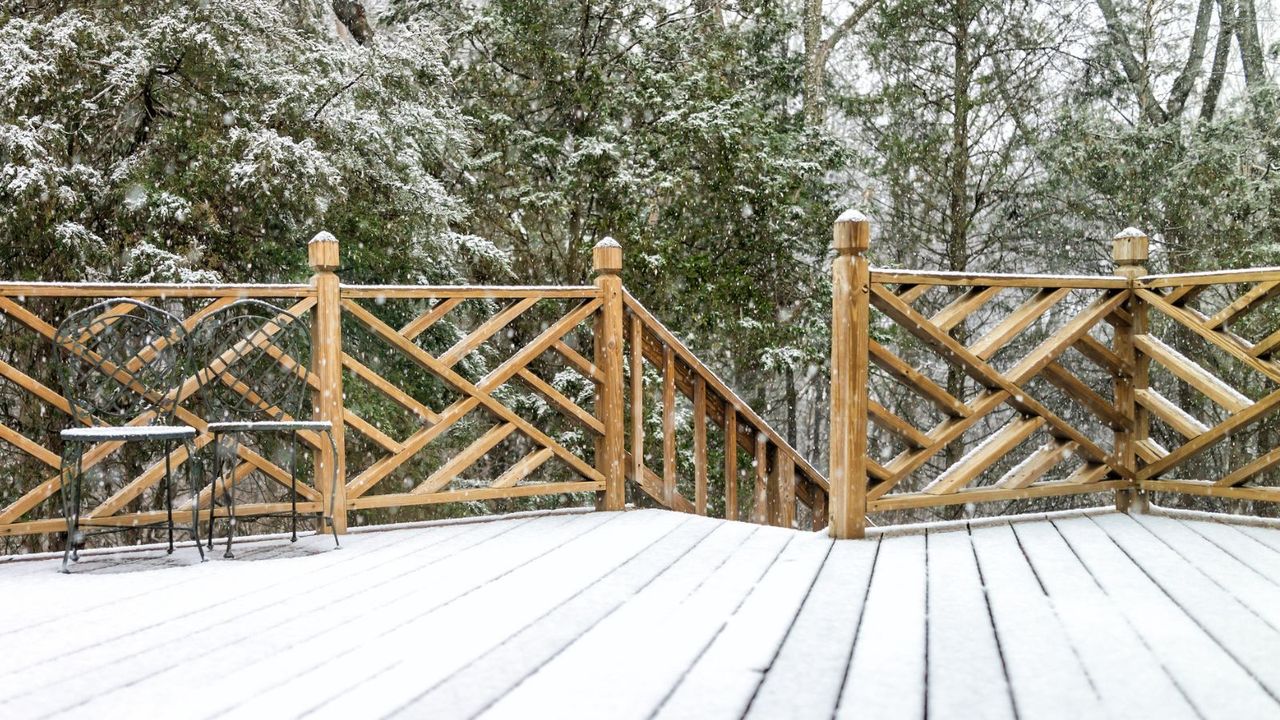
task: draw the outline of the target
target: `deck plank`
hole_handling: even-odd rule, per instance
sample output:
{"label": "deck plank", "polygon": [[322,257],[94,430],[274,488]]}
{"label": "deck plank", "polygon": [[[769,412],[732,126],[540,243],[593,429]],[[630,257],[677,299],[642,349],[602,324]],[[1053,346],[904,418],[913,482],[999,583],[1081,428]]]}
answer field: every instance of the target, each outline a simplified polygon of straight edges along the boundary
{"label": "deck plank", "polygon": [[[482,718],[520,718],[551,716],[566,720],[573,718],[647,718],[661,703],[679,678],[688,670],[787,545],[797,535],[781,528],[759,527],[735,547],[726,560],[692,588],[664,593],[656,584],[598,624],[482,714]],[[608,692],[580,692],[590,687],[608,688]]]}
{"label": "deck plank", "polygon": [[1280,584],[1280,553],[1263,544],[1251,536],[1242,532],[1235,526],[1227,523],[1196,521],[1180,521],[1183,525],[1205,538],[1242,563],[1273,583]]}
{"label": "deck plank", "polygon": [[1091,676],[1105,707],[1117,718],[1133,718],[1157,715],[1166,720],[1198,717],[1193,708],[1164,666],[1161,658],[1151,650],[1128,622],[1116,601],[1105,593],[1052,525],[1041,522],[1012,524],[1020,545],[1044,586],[1069,639]]}
{"label": "deck plank", "polygon": [[929,717],[943,719],[994,718],[1015,718],[1005,666],[992,624],[992,616],[968,532],[963,529],[947,532],[931,532],[926,535],[927,548],[928,591],[927,704]]}
{"label": "deck plank", "polygon": [[1012,528],[1008,524],[972,530],[972,539],[980,570],[990,596],[996,631],[1007,665],[1015,705],[1020,716],[1039,718],[1102,717],[1103,711],[1087,669],[1083,666],[1039,580],[1023,554]]}
{"label": "deck plank", "polygon": [[709,557],[703,544],[721,525],[713,521],[695,518],[681,526],[660,544],[645,551],[550,613],[527,626],[508,640],[461,668],[390,714],[410,718],[472,718],[495,702],[584,633],[659,578],[668,574],[677,575],[690,564],[689,558]]}
{"label": "deck plank", "polygon": [[797,720],[828,720],[834,715],[849,663],[880,541],[872,540],[836,542],[814,585],[748,709],[746,717],[758,720],[789,718]]}
{"label": "deck plank", "polygon": [[1269,579],[1175,519],[1149,516],[1134,516],[1134,520],[1216,584],[1274,630],[1280,627],[1280,585],[1276,584],[1277,575]]}
{"label": "deck plank", "polygon": [[[417,602],[443,601],[453,594],[464,592],[519,562],[546,551],[609,518],[561,517],[525,521],[512,528],[479,525],[425,551],[396,552],[395,560],[377,566],[372,576],[331,574],[318,583],[314,577],[297,586],[294,597],[279,594],[259,604],[232,602],[195,618],[203,622],[218,616],[200,632],[193,628],[169,627],[166,637],[149,638],[151,645],[128,664],[142,673],[91,697],[86,704],[71,709],[71,715],[92,715],[95,708],[125,707],[162,709],[171,717],[202,717],[252,698],[256,693],[325,659],[329,655],[299,657],[295,649],[304,643],[335,638],[334,630],[361,614],[411,612]],[[203,704],[191,703],[189,683],[191,677],[202,677]],[[435,578],[426,593],[402,592],[418,578]],[[335,636],[346,642],[359,642],[359,636]],[[108,667],[92,675],[111,675]],[[367,565],[377,556],[365,556]]]}
{"label": "deck plank", "polygon": [[[689,519],[667,513],[639,512],[626,514],[512,571],[441,607],[393,625],[366,623],[349,628],[362,638],[357,648],[304,675],[271,689],[271,694],[281,701],[274,704],[255,701],[253,711],[287,709],[290,695],[316,699],[315,706],[301,714],[314,719],[389,715],[462,666],[494,648],[631,560],[662,542]],[[431,647],[448,647],[452,652],[423,652]]]}
{"label": "deck plank", "polygon": [[1280,639],[1280,633],[1264,619],[1252,612],[1234,595],[1213,582],[1209,573],[1218,571],[1208,568],[1201,569],[1180,555],[1160,538],[1147,531],[1131,517],[1117,514],[1094,519],[1095,523],[1159,586],[1239,663],[1243,666],[1269,691],[1273,698],[1280,698]]}
{"label": "deck plank", "polygon": [[1229,720],[1234,718],[1271,716],[1277,712],[1277,705],[1253,676],[1240,665],[1122,551],[1097,524],[1086,517],[1052,521],[1073,551],[1147,644],[1160,658],[1198,712],[1205,718]]}
{"label": "deck plank", "polygon": [[837,708],[836,718],[924,718],[926,663],[925,611],[926,607],[925,541],[923,536],[913,535],[882,540],[854,645],[852,657]]}
{"label": "deck plank", "polygon": [[890,533],[858,541],[654,510],[616,513],[537,514],[479,523],[435,525],[352,534],[334,552],[326,536],[244,541],[235,560],[197,564],[193,550],[90,554],[70,577],[56,574],[57,559],[0,563],[0,596],[18,609],[0,613],[0,643],[21,652],[0,653],[0,718],[260,715],[276,717],[609,718],[1078,717],[1230,718],[1280,714],[1280,530],[1196,518],[1095,513]]}
{"label": "deck plank", "polygon": [[[364,551],[369,543],[355,542],[343,550],[310,557],[257,563],[214,563],[201,567],[202,581],[184,586],[185,594],[158,596],[144,603],[119,606],[106,614],[69,616],[52,635],[40,627],[35,638],[19,640],[30,649],[20,667],[0,674],[0,697],[16,701],[31,693],[58,707],[68,706],[166,670],[201,651],[205,643],[221,644],[239,637],[236,627],[253,630],[247,619],[256,610],[273,610],[277,622],[296,617],[311,605],[322,607],[327,595],[320,591],[352,581],[391,582],[413,566],[430,565],[435,558],[504,533],[516,531],[524,522],[442,527],[440,531],[407,537],[370,537],[376,543],[399,540],[391,552],[375,561]],[[68,592],[94,593],[97,576],[71,575]],[[82,676],[76,687],[49,694],[47,688],[61,684],[61,672],[72,671]],[[228,600],[225,589],[233,577],[240,590]],[[294,594],[299,598],[292,603],[281,600]],[[12,656],[0,660],[18,662],[24,659]],[[147,572],[147,578],[164,573]]]}
{"label": "deck plank", "polygon": [[737,719],[743,716],[810,591],[833,545],[829,538],[811,535],[799,537],[788,545],[687,674],[679,680],[672,694],[654,716],[661,720],[723,718]]}

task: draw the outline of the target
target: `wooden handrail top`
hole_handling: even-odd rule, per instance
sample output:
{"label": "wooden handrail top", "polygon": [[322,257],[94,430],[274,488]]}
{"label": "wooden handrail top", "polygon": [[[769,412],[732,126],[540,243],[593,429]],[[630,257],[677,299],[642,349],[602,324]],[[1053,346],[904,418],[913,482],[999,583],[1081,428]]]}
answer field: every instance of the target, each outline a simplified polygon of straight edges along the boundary
{"label": "wooden handrail top", "polygon": [[171,283],[78,283],[56,282],[21,282],[5,281],[0,283],[0,297],[61,297],[84,298],[111,297],[206,298],[231,297],[290,298],[304,297],[314,293],[314,289],[308,284],[193,284]]}
{"label": "wooden handrail top", "polygon": [[481,286],[477,285],[455,286],[395,285],[364,285],[340,284],[343,298],[427,299],[438,298],[555,298],[594,298],[600,296],[600,290],[594,286]]}
{"label": "wooden handrail top", "polygon": [[1200,285],[1258,282],[1280,280],[1280,267],[1260,267],[1242,269],[1142,276],[1136,279],[1136,287],[1149,289],[1153,288]]}
{"label": "wooden handrail top", "polygon": [[1127,278],[1119,276],[983,273],[871,268],[871,282],[890,284],[1014,287],[1112,289],[1128,289],[1130,285]]}
{"label": "wooden handrail top", "polygon": [[787,455],[803,473],[825,491],[830,490],[827,478],[815,468],[797,451],[793,448],[761,417],[709,368],[698,359],[690,349],[686,346],[628,291],[624,289],[624,302],[627,309],[634,313],[665,343],[670,346],[678,358],[702,377],[710,388],[728,403],[757,431],[765,434],[776,448]]}

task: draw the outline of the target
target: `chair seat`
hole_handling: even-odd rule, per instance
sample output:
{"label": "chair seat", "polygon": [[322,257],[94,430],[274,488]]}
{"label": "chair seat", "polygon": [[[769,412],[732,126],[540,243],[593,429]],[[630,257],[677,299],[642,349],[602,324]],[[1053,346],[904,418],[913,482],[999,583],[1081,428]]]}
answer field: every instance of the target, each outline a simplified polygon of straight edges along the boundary
{"label": "chair seat", "polygon": [[328,421],[311,421],[295,420],[293,421],[239,421],[213,422],[208,424],[208,430],[215,433],[254,432],[266,432],[327,431],[332,429],[332,423]]}
{"label": "chair seat", "polygon": [[156,426],[128,426],[110,427],[104,426],[72,428],[61,431],[61,439],[71,442],[107,442],[111,441],[128,442],[174,440],[194,438],[197,433],[194,427],[187,426],[154,425]]}

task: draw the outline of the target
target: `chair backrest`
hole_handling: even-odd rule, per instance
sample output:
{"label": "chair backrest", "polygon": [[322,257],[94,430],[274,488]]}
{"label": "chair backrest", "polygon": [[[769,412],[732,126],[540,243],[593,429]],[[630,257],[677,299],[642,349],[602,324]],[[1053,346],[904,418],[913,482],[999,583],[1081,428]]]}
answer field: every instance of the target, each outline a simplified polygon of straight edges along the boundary
{"label": "chair backrest", "polygon": [[150,411],[149,424],[171,424],[178,404],[178,388],[186,369],[184,325],[176,316],[146,303],[128,298],[116,298],[96,303],[66,316],[55,332],[55,343],[68,360],[57,368],[75,422],[87,425],[117,425],[127,423]]}
{"label": "chair backrest", "polygon": [[310,356],[310,333],[303,319],[272,303],[255,299],[242,299],[210,314],[193,329],[191,339],[198,355],[200,383],[206,421],[296,420],[310,419],[307,378]]}

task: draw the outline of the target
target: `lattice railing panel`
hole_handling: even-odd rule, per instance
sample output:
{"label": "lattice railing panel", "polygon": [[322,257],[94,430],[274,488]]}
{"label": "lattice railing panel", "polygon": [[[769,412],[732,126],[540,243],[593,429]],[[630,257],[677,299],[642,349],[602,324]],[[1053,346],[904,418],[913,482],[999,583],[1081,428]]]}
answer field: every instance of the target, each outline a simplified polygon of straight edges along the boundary
{"label": "lattice railing panel", "polygon": [[[0,424],[0,438],[16,453],[5,453],[0,511],[0,535],[40,534],[62,530],[60,455],[63,447],[58,433],[70,422],[69,408],[54,370],[63,357],[53,343],[56,325],[71,312],[105,298],[124,296],[158,305],[180,318],[188,332],[207,316],[248,294],[274,301],[305,316],[313,302],[305,286],[211,287],[189,286],[23,286],[10,284],[0,290],[0,332],[5,336],[0,348],[0,401],[6,413]],[[157,523],[165,516],[163,491],[164,457],[162,446],[103,442],[86,448],[83,510],[87,525],[129,528]],[[246,518],[287,508],[290,479],[283,454],[293,451],[284,443],[268,440],[239,442],[234,446],[231,482],[238,485],[239,513]],[[201,468],[201,506],[208,509],[212,495],[205,451],[212,437],[203,432],[205,420],[194,364],[177,389],[176,420],[202,430],[193,443]],[[186,448],[178,444],[169,456],[182,490],[176,492],[176,512],[191,512],[184,467],[190,462]],[[318,512],[320,496],[311,483],[309,452],[300,458],[301,511]],[[255,400],[254,379],[246,376],[245,382],[228,385],[224,391]],[[149,362],[148,348],[123,363],[122,371]],[[117,379],[123,392],[142,392],[122,373]],[[125,539],[134,543],[148,537],[147,531],[139,530]],[[128,424],[147,424],[151,418],[140,415]],[[28,548],[41,547],[42,540],[26,540]],[[317,440],[309,435],[301,439],[304,448]],[[111,383],[114,375],[104,375],[104,382]]]}
{"label": "lattice railing panel", "polygon": [[402,289],[381,295],[356,289],[343,302],[346,376],[366,401],[377,396],[389,409],[378,426],[386,441],[348,448],[347,507],[364,510],[530,495],[602,490],[603,475],[595,468],[592,439],[604,430],[593,408],[595,389],[589,375],[599,372],[586,357],[590,352],[590,327],[601,304],[593,288],[566,294],[533,291],[486,295]]}
{"label": "lattice railing panel", "polygon": [[1139,392],[1139,401],[1151,420],[1151,433],[1141,445],[1142,462],[1138,475],[1146,489],[1246,500],[1280,500],[1280,452],[1276,448],[1280,439],[1280,366],[1272,356],[1280,342],[1277,298],[1280,294],[1280,271],[1263,269],[1225,273],[1143,278],[1136,292],[1151,315],[1151,331],[1135,339],[1142,362],[1150,366],[1150,386]]}
{"label": "lattice railing panel", "polygon": [[1128,291],[1108,281],[1089,288],[1081,281],[1061,286],[998,276],[971,276],[962,281],[944,276],[877,270],[868,289],[874,318],[867,356],[872,367],[868,413],[870,425],[867,498],[871,511],[963,503],[986,499],[1009,499],[1044,492],[1085,492],[1109,489],[1122,477],[1115,468],[1112,425],[1122,424],[1115,410],[1111,374],[1091,359],[1095,348],[1108,348],[1112,334],[1107,323],[1121,322]]}

